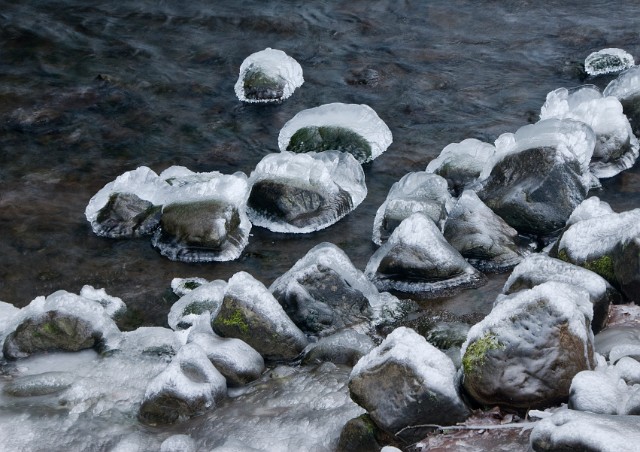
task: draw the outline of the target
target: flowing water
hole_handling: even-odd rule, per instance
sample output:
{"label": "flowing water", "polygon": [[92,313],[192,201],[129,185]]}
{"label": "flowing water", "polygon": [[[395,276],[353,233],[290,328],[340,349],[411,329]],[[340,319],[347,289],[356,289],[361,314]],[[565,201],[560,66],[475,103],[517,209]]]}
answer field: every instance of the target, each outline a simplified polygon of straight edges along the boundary
{"label": "flowing water", "polygon": [[[491,142],[501,134],[535,121],[548,91],[583,84],[579,65],[591,51],[617,46],[640,58],[640,24],[637,1],[432,0],[428,1],[208,1],[172,2],[160,0],[102,1],[0,0],[0,300],[23,307],[35,297],[63,289],[77,293],[84,284],[102,287],[128,304],[131,313],[125,326],[166,325],[166,315],[175,298],[169,289],[171,278],[193,276],[223,280],[243,269],[268,285],[316,244],[329,240],[342,248],[361,270],[375,249],[370,239],[374,214],[392,184],[409,171],[423,170],[445,145],[472,137]],[[85,204],[103,186],[121,174],[144,164],[159,172],[172,165],[183,165],[194,171],[250,172],[265,154],[277,151],[278,131],[297,111],[332,102],[369,104],[390,127],[395,140],[385,154],[365,166],[369,194],[359,208],[334,226],[303,236],[277,234],[255,227],[248,246],[239,261],[222,263],[190,264],[167,261],[152,248],[148,239],[118,241],[96,237],[84,217]],[[305,82],[283,105],[242,105],[232,91],[242,60],[250,54],[268,47],[284,50],[303,66]],[[489,286],[433,303],[433,309],[473,315],[486,315],[505,275],[493,277]],[[605,183],[597,194],[619,211],[640,206],[640,171],[636,167]],[[603,88],[609,79],[587,80]]]}

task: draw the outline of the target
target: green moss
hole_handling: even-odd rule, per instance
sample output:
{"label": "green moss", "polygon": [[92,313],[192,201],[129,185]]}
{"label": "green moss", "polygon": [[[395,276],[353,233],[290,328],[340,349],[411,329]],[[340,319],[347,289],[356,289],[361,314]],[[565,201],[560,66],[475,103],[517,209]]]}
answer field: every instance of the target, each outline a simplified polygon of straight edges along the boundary
{"label": "green moss", "polygon": [[246,334],[249,330],[249,327],[243,314],[240,309],[236,309],[231,315],[225,318],[218,316],[218,320],[226,326],[239,328],[238,329]]}
{"label": "green moss", "polygon": [[476,369],[484,364],[486,354],[491,350],[501,350],[506,347],[498,341],[494,335],[490,333],[486,333],[483,337],[475,341],[468,346],[462,359],[463,370],[465,374],[470,374]]}
{"label": "green moss", "polygon": [[588,261],[583,264],[583,268],[584,267],[598,274],[610,282],[615,282],[615,277],[613,260],[609,255],[604,255],[594,260]]}
{"label": "green moss", "polygon": [[184,283],[184,286],[186,289],[193,290],[197,288],[201,285],[199,282],[193,281],[188,281]]}
{"label": "green moss", "polygon": [[298,129],[292,136],[287,147],[287,151],[299,153],[312,152],[317,152],[329,150],[337,150],[350,153],[361,163],[368,161],[371,157],[371,146],[366,139],[357,133],[347,128],[335,126],[311,126]]}
{"label": "green moss", "polygon": [[571,262],[567,253],[566,250],[562,249],[558,251],[557,256],[560,260],[571,263]]}

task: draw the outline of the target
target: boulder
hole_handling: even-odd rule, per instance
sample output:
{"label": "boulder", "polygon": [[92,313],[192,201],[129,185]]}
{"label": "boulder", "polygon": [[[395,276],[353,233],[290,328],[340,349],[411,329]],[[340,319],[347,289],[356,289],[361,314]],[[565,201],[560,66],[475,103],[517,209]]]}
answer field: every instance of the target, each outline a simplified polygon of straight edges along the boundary
{"label": "boulder", "polygon": [[415,213],[400,224],[391,235],[388,241],[377,250],[370,259],[364,273],[376,286],[379,290],[393,290],[401,292],[419,294],[425,296],[436,296],[452,293],[460,289],[481,286],[486,282],[486,278],[469,264],[445,239],[440,231],[428,217],[421,213]]}
{"label": "boulder", "polygon": [[371,419],[368,414],[364,414],[356,418],[349,420],[344,426],[341,432],[337,448],[337,452],[365,452],[380,451],[384,445],[394,441],[393,437],[379,428]]}
{"label": "boulder", "polygon": [[278,302],[263,284],[258,281],[246,272],[239,272],[229,279],[220,310],[212,323],[213,330],[218,334],[224,337],[234,337],[242,340],[251,346],[262,355],[268,358],[279,359],[292,359],[298,356],[308,343],[306,336],[287,315]]}
{"label": "boulder", "polygon": [[550,281],[508,296],[500,296],[489,315],[471,328],[461,351],[464,376],[463,385],[469,395],[482,405],[496,405],[517,409],[544,408],[556,405],[567,400],[572,379],[578,372],[594,368],[593,336],[590,325],[593,310],[588,291],[575,286]]}
{"label": "boulder", "polygon": [[331,362],[335,364],[342,364],[352,366],[356,364],[358,360],[368,353],[374,348],[375,344],[367,335],[348,329],[346,329],[330,336],[324,337],[318,341],[307,346],[303,352],[302,364],[307,364],[325,362]]}
{"label": "boulder", "polygon": [[121,333],[119,344],[108,351],[112,353],[116,352],[130,356],[140,355],[161,357],[166,356],[171,357],[175,355],[182,345],[178,337],[173,330],[162,327],[140,327],[135,330]]}
{"label": "boulder", "polygon": [[382,343],[359,361],[353,369],[350,376],[349,387],[352,399],[366,410],[377,426],[389,433],[408,441],[415,442],[424,436],[425,431],[417,426],[427,424],[449,425],[465,420],[470,413],[458,394],[456,382],[456,369],[450,359],[443,353],[426,342],[424,338],[408,328],[400,327],[392,332]]}
{"label": "boulder", "polygon": [[622,377],[616,365],[593,371],[581,371],[572,379],[568,407],[571,409],[599,414],[622,415],[631,415],[640,414],[640,386],[630,386]]}
{"label": "boulder", "polygon": [[628,118],[633,131],[636,135],[640,134],[640,66],[634,66],[621,73],[617,78],[609,83],[603,92],[603,96],[615,96],[622,104],[624,113]]}
{"label": "boulder", "polygon": [[207,311],[213,319],[221,307],[227,283],[222,280],[216,280],[211,282],[206,282],[198,286],[186,293],[177,301],[172,306],[168,315],[168,323],[171,328],[175,330],[188,329],[199,317]]}
{"label": "boulder", "polygon": [[132,193],[112,193],[107,203],[103,208],[99,210],[93,227],[97,231],[98,235],[111,238],[134,238],[152,234],[159,225],[161,213],[161,206],[155,206],[150,202],[142,199]]}
{"label": "boulder", "polygon": [[330,150],[335,150],[348,153],[354,156],[358,161],[362,163],[371,159],[371,146],[366,139],[355,132],[347,128],[336,126],[308,126],[299,129],[292,135],[286,150],[295,153],[318,152]]}

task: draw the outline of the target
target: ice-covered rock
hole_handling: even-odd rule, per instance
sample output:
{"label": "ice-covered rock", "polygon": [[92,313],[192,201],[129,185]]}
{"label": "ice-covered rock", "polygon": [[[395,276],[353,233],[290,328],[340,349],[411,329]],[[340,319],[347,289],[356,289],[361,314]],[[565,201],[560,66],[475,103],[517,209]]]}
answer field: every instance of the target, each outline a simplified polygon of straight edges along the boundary
{"label": "ice-covered rock", "polygon": [[240,66],[240,73],[234,88],[239,100],[251,103],[266,103],[283,101],[292,95],[296,88],[300,87],[304,82],[302,67],[296,60],[280,50],[266,48],[247,57]]}
{"label": "ice-covered rock", "polygon": [[592,53],[587,56],[585,60],[585,70],[589,76],[594,76],[620,72],[634,66],[635,64],[633,56],[621,49],[617,48],[607,48]]}
{"label": "ice-covered rock", "polygon": [[532,254],[515,267],[505,284],[502,293],[511,294],[524,289],[529,289],[548,281],[556,281],[584,288],[589,293],[593,308],[593,318],[591,326],[595,334],[606,326],[608,320],[609,308],[612,303],[619,303],[623,301],[619,292],[614,288],[603,278],[590,270],[541,254]]}
{"label": "ice-covered rock", "polygon": [[446,146],[441,152],[438,157],[431,161],[426,168],[426,172],[438,174],[446,179],[450,186],[456,192],[461,192],[465,186],[469,185],[476,181],[488,161],[494,157],[496,150],[495,145],[471,138],[463,140],[459,143],[453,143]]}
{"label": "ice-covered rock", "polygon": [[248,213],[253,223],[275,232],[305,233],[323,229],[335,223],[356,208],[364,199],[367,193],[364,173],[360,164],[349,154],[336,151],[315,153],[297,154],[286,152],[267,155],[257,165],[250,178],[251,190],[248,201]]}
{"label": "ice-covered rock", "polygon": [[99,210],[98,214],[95,220],[92,224],[94,231],[99,235],[112,238],[129,238],[140,237],[152,234],[160,224],[161,210],[161,206],[156,206],[132,193],[117,192],[110,194],[107,204]]}
{"label": "ice-covered rock", "polygon": [[203,316],[196,323],[188,335],[187,343],[194,343],[200,346],[206,354],[208,358],[220,373],[226,378],[228,386],[242,386],[258,378],[265,369],[264,360],[258,352],[244,341],[234,338],[221,338],[213,332],[208,316]]}
{"label": "ice-covered rock", "polygon": [[335,103],[331,103],[299,112],[290,120],[286,123],[279,133],[278,144],[281,151],[302,152],[316,152],[330,150],[336,150],[350,153],[361,163],[371,161],[383,153],[392,144],[392,134],[389,128],[379,117],[372,108],[366,105]]}
{"label": "ice-covered rock", "polygon": [[612,96],[603,97],[598,89],[592,85],[586,85],[569,90],[565,88],[560,88],[549,93],[539,115],[542,120],[551,118],[570,119],[583,122],[591,127],[596,135],[596,141],[590,166],[592,172],[599,178],[611,177],[632,166],[638,156],[640,145],[632,130],[629,121],[623,112],[623,107],[619,100]]}
{"label": "ice-covered rock", "polygon": [[16,378],[6,384],[3,388],[3,393],[16,397],[30,397],[54,394],[62,391],[70,387],[74,382],[76,377],[73,373],[61,371],[51,371],[33,375],[28,375]]}
{"label": "ice-covered rock", "polygon": [[195,441],[188,435],[181,434],[177,434],[169,437],[163,441],[160,447],[160,452],[197,452],[197,446]]}
{"label": "ice-covered rock", "polygon": [[601,200],[596,196],[591,196],[583,201],[582,203],[575,208],[566,223],[566,228],[580,221],[603,216],[615,213],[614,212],[610,205],[606,202]]}
{"label": "ice-covered rock", "polygon": [[354,366],[359,359],[371,351],[375,345],[371,338],[365,334],[359,333],[350,329],[346,329],[330,336],[324,337],[318,341],[307,346],[303,352],[303,364],[326,362]]}
{"label": "ice-covered rock", "polygon": [[177,335],[170,329],[162,327],[140,327],[135,330],[122,333],[118,344],[109,350],[110,354],[117,353],[126,354],[132,356],[138,355],[155,356],[161,357],[165,356],[169,357],[175,355],[182,345],[183,345]]}
{"label": "ice-covered rock", "polygon": [[151,437],[140,432],[135,432],[128,434],[118,440],[114,447],[109,450],[109,452],[145,452],[158,449],[158,441],[154,438]]}
{"label": "ice-covered rock", "polygon": [[171,286],[172,290],[177,296],[181,297],[185,295],[200,286],[209,282],[209,281],[203,278],[197,277],[190,277],[188,278],[173,278],[171,282]]}
{"label": "ice-covered rock", "polygon": [[613,96],[619,99],[623,107],[623,111],[627,117],[636,136],[640,136],[640,66],[634,66],[621,74],[606,87],[603,93],[604,96]]}
{"label": "ice-covered rock", "polygon": [[215,280],[211,282],[206,282],[188,292],[173,304],[168,315],[168,324],[173,330],[185,329],[192,325],[199,316],[208,311],[212,319],[216,316],[222,304],[227,283],[222,280]]}
{"label": "ice-covered rock", "polygon": [[629,414],[640,414],[640,386],[629,386],[614,365],[593,371],[583,371],[576,374],[571,383],[568,407],[572,409],[582,411],[587,411],[598,414],[624,415]]}
{"label": "ice-covered rock", "polygon": [[432,346],[421,336],[412,329],[401,327],[395,330],[377,347],[357,362],[351,373],[349,385],[350,393],[353,400],[367,410],[374,422],[383,430],[413,442],[424,437],[424,430],[411,427],[425,424],[447,425],[462,421],[471,413],[459,396],[455,380],[456,370],[452,362],[443,352]]}
{"label": "ice-covered rock", "polygon": [[588,292],[582,288],[553,281],[538,285],[531,289],[500,297],[487,317],[471,328],[461,351],[464,376],[462,384],[471,397],[483,405],[499,405],[518,409],[541,408],[553,406],[567,400],[572,378],[580,371],[592,369],[595,365],[593,346],[593,335],[590,326],[593,311]]}
{"label": "ice-covered rock", "polygon": [[9,359],[24,358],[34,353],[57,351],[76,351],[96,347],[108,349],[113,342],[117,340],[121,333],[107,311],[100,302],[64,291],[57,291],[47,297],[40,296],[35,299],[12,318],[12,325],[4,331],[10,331],[5,340],[3,348],[4,356]]}
{"label": "ice-covered rock", "polygon": [[106,314],[113,318],[117,318],[122,315],[123,315],[127,308],[126,304],[120,298],[108,295],[104,289],[96,289],[89,285],[84,285],[79,294],[82,297],[86,299],[95,301],[103,307]]}
{"label": "ice-covered rock", "polygon": [[428,217],[421,213],[415,213],[400,224],[385,243],[371,256],[364,273],[376,286],[379,290],[393,290],[401,292],[421,294],[427,296],[436,296],[446,293],[450,293],[463,288],[477,287],[486,283],[486,278],[469,264],[445,239],[440,231]]}
{"label": "ice-covered rock", "polygon": [[483,203],[473,190],[465,190],[449,213],[445,224],[443,233],[446,240],[464,257],[475,267],[486,272],[500,272],[508,270],[520,262],[527,253],[526,249],[519,246],[518,232],[510,226]]}
{"label": "ice-covered rock", "polygon": [[287,315],[278,302],[264,285],[245,272],[239,272],[229,279],[221,307],[212,324],[214,331],[224,337],[234,337],[242,340],[251,346],[265,357],[277,359],[293,359],[306,347],[308,340],[304,334]]}
{"label": "ice-covered rock", "polygon": [[324,242],[314,247],[289,270],[273,282],[269,289],[295,323],[304,331],[316,334],[325,335],[352,324],[365,322],[372,317],[371,303],[375,305],[380,297],[377,289],[364,275],[361,271],[355,268],[346,254],[334,244]]}
{"label": "ice-covered rock", "polygon": [[537,423],[531,433],[530,442],[532,449],[536,452],[566,451],[573,450],[608,452],[635,452],[640,441],[640,416],[621,416],[596,414],[571,410],[562,410]]}
{"label": "ice-covered rock", "polygon": [[373,226],[373,242],[379,245],[386,241],[395,228],[405,219],[417,212],[422,212],[441,228],[454,201],[448,191],[446,180],[438,175],[425,172],[413,172],[405,175],[391,187],[386,199],[377,211]]}
{"label": "ice-covered rock", "polygon": [[215,407],[218,402],[226,395],[227,388],[225,379],[211,363],[202,349],[197,344],[187,344],[182,347],[166,369],[154,378],[147,387],[139,413],[140,420],[150,424],[167,424],[176,422],[181,418],[190,417]]}
{"label": "ice-covered rock", "polygon": [[[640,360],[640,328],[633,326],[613,326],[605,329],[595,336],[595,351],[614,363],[622,356],[625,356],[622,351],[631,352]],[[609,355],[613,350],[615,355],[612,359]]]}
{"label": "ice-covered rock", "polygon": [[486,165],[481,175],[482,185],[478,193],[479,197],[497,214],[518,231],[543,236],[553,234],[563,227],[570,214],[585,198],[592,181],[589,165],[595,144],[595,136],[590,127],[581,122],[570,120],[547,119],[521,128],[513,135],[500,137],[496,144],[498,151],[495,158]]}

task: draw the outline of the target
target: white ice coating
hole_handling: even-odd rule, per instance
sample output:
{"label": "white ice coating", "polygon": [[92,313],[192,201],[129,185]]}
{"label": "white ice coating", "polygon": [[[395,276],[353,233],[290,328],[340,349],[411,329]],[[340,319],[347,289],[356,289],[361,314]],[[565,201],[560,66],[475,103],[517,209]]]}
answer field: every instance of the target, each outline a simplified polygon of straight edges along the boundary
{"label": "white ice coating", "polygon": [[496,152],[496,147],[490,143],[486,143],[474,138],[470,138],[457,143],[452,143],[446,146],[441,152],[438,157],[429,162],[425,172],[433,173],[446,166],[451,166],[468,173],[472,173],[479,175],[487,162],[493,157]]}
{"label": "white ice coating", "polygon": [[640,208],[621,213],[614,213],[580,221],[570,226],[563,234],[560,240],[558,250],[565,251],[572,261],[580,264],[591,259],[600,257],[611,252],[617,244],[640,234]]}
{"label": "white ice coating", "polygon": [[633,56],[621,49],[617,48],[607,48],[592,53],[587,56],[584,63],[587,74],[593,76],[619,72],[634,66],[635,62]]}
{"label": "white ice coating", "polygon": [[171,282],[171,286],[172,290],[177,296],[181,297],[194,290],[194,287],[188,287],[191,285],[195,286],[199,286],[208,283],[209,281],[203,278],[199,277],[189,277],[187,278],[173,278]]}
{"label": "white ice coating", "polygon": [[579,205],[573,211],[566,223],[565,227],[568,227],[577,222],[606,215],[613,214],[614,212],[610,205],[606,202],[601,200],[597,196],[593,196],[586,199]]}
{"label": "white ice coating", "polygon": [[[237,98],[243,102],[256,103],[278,102],[288,98],[292,95],[294,91],[304,83],[303,72],[302,68],[298,62],[283,51],[275,49],[267,48],[263,50],[249,55],[243,62],[240,67],[239,76],[234,88]],[[249,99],[245,97],[244,86],[244,79],[247,71],[255,69],[258,69],[269,77],[284,82],[283,94],[280,99]]]}
{"label": "white ice coating", "polygon": [[197,452],[197,446],[194,440],[190,436],[182,434],[176,434],[178,435],[173,435],[163,441],[160,448],[160,452]]}
{"label": "white ice coating", "polygon": [[316,126],[317,127],[330,126],[346,128],[363,137],[371,147],[371,161],[381,155],[391,144],[393,140],[391,131],[385,123],[369,105],[359,104],[332,103],[301,111],[285,124],[279,133],[278,144],[281,151],[286,151],[291,138],[300,128]]}
{"label": "white ice coating", "polygon": [[127,307],[125,303],[120,298],[111,296],[106,293],[105,289],[96,289],[88,284],[82,287],[79,295],[84,298],[98,302],[104,309],[107,315],[113,318],[118,315],[123,314]]}
{"label": "white ice coating", "polygon": [[227,285],[226,281],[220,280],[214,280],[214,281],[206,283],[188,292],[173,304],[168,315],[168,325],[176,331],[181,323],[192,324],[203,312],[194,312],[185,314],[185,309],[190,306],[205,305],[211,305],[208,310],[211,317],[215,317],[220,309]]}
{"label": "white ice coating", "polygon": [[378,209],[374,219],[372,241],[378,245],[382,244],[382,231],[385,212],[389,209],[395,212],[396,216],[402,211],[404,219],[417,212],[422,212],[430,218],[442,229],[447,214],[453,206],[454,201],[448,190],[447,181],[442,177],[426,171],[408,173],[397,182],[393,184],[384,202]]}
{"label": "white ice coating", "polygon": [[135,330],[121,333],[117,347],[113,351],[126,354],[130,356],[143,354],[159,356],[163,355],[168,356],[174,355],[183,345],[176,333],[170,329],[162,327],[140,327]]}
{"label": "white ice coating", "polygon": [[603,162],[594,162],[591,169],[597,177],[610,177],[620,172],[623,168],[606,164],[615,153],[628,144],[632,149],[627,168],[634,162],[637,157],[640,144],[633,133],[628,119],[623,112],[623,107],[619,100],[614,96],[602,97],[597,88],[592,85],[587,85],[570,90],[560,88],[549,93],[540,113],[541,120],[552,118],[565,119],[571,119],[585,123],[592,128],[596,135],[596,142],[592,157],[603,159]]}
{"label": "white ice coating", "polygon": [[635,66],[625,71],[607,85],[603,92],[603,96],[613,96],[621,100],[625,100],[640,94],[640,66]]}
{"label": "white ice coating", "polygon": [[523,126],[513,134],[503,134],[496,141],[496,155],[490,159],[483,169],[479,179],[484,180],[489,176],[493,167],[505,157],[526,150],[539,147],[554,147],[559,151],[556,155],[560,163],[577,160],[580,164],[585,185],[590,186],[592,177],[589,171],[589,166],[593,153],[596,141],[596,137],[591,127],[581,122],[568,119],[561,120],[553,118],[542,120],[534,124]]}
{"label": "white ice coating", "polygon": [[[299,154],[284,151],[265,156],[256,166],[249,179],[250,187],[261,180],[278,180],[296,187],[310,187],[319,191],[329,197],[338,195],[341,188],[350,195],[354,209],[363,201],[367,194],[364,171],[355,158],[351,154],[335,151],[329,151],[316,153],[312,152]],[[277,222],[265,217],[249,208],[249,214],[253,224],[266,228],[274,232],[293,233],[307,233],[326,228],[340,219],[349,212],[328,222],[324,222],[303,227],[297,227],[284,222]]]}
{"label": "white ice coating", "polygon": [[9,334],[16,325],[14,318],[20,314],[20,309],[8,303],[0,302],[0,345],[4,340],[5,336]]}
{"label": "white ice coating", "polygon": [[409,368],[430,388],[435,392],[443,394],[455,401],[459,397],[454,383],[456,372],[455,366],[448,356],[427,342],[425,338],[417,333],[412,328],[400,327],[389,334],[382,343],[360,359],[353,368],[350,377],[350,381],[365,372],[370,371],[388,362],[394,362]]}
{"label": "white ice coating", "polygon": [[[542,300],[546,302],[547,310],[566,320],[569,331],[575,336],[581,339],[585,347],[584,353],[587,357],[587,343],[593,343],[593,334],[589,326],[593,316],[593,306],[590,300],[588,292],[583,288],[556,281],[548,281],[527,290],[517,292],[508,296],[499,296],[496,300],[492,310],[482,321],[472,326],[461,349],[461,357],[465,354],[467,347],[473,342],[482,338],[488,333],[492,333],[499,337],[506,339],[508,343],[518,343],[519,339],[517,335],[518,331],[506,319],[517,317],[529,317],[531,307]],[[587,319],[589,324],[584,324]]]}

